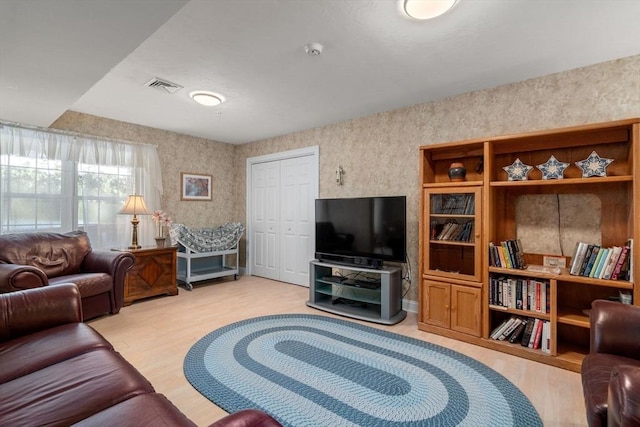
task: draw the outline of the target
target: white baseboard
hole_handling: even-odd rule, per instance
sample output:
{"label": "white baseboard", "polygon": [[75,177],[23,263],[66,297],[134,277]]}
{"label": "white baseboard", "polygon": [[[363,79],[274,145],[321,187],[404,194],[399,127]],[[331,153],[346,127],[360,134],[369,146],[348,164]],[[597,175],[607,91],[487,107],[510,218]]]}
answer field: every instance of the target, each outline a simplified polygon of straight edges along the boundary
{"label": "white baseboard", "polygon": [[418,302],[416,301],[411,300],[403,299],[402,304],[403,309],[408,312],[417,313],[418,311]]}

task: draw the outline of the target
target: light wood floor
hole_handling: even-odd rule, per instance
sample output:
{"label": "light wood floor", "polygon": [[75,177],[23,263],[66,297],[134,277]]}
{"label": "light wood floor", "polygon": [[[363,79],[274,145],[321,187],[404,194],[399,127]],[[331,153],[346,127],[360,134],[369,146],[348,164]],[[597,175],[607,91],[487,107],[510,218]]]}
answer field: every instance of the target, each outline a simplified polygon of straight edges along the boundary
{"label": "light wood floor", "polygon": [[[331,316],[331,314],[306,307],[308,288],[255,277],[242,276],[239,280],[221,279],[196,285],[192,292],[181,288],[178,296],[165,296],[139,301],[122,309],[118,315],[103,317],[90,322],[91,326],[104,335],[124,357],[138,369],[152,384],[157,391],[165,395],[184,413],[198,425],[205,426],[224,416],[225,412],[198,393],[184,377],[182,368],[185,355],[194,343],[208,333],[224,325],[244,319],[268,314],[289,313],[307,313]],[[406,319],[398,325],[386,326],[363,322],[369,325],[444,346],[465,354],[487,365],[503,375],[517,386],[530,399],[542,418],[545,426],[585,426],[586,422],[579,374],[417,330],[417,318],[415,313],[409,313]]]}

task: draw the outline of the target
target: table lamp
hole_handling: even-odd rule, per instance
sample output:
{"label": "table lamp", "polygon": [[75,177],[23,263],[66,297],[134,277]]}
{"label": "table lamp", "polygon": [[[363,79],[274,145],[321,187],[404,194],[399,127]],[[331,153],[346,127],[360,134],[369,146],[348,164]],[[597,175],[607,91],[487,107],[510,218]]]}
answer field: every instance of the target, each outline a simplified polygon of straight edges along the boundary
{"label": "table lamp", "polygon": [[139,221],[136,215],[149,215],[150,213],[147,208],[143,198],[141,195],[137,195],[129,195],[124,205],[118,213],[121,214],[126,214],[133,215],[133,219],[131,221],[133,229],[132,234],[132,244],[127,248],[132,249],[138,249],[142,247],[138,243],[137,233],[137,229]]}

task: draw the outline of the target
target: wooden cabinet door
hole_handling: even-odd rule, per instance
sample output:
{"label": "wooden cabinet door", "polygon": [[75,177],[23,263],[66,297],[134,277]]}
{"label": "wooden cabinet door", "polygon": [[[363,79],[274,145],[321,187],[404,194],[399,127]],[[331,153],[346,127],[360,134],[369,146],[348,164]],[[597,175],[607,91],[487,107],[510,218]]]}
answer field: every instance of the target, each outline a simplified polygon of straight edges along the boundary
{"label": "wooden cabinet door", "polygon": [[476,336],[481,336],[481,289],[475,287],[455,285],[451,285],[451,329],[457,331]]}
{"label": "wooden cabinet door", "polygon": [[134,266],[126,273],[124,295],[124,304],[128,305],[135,301],[140,299],[164,294],[171,295],[178,295],[176,276],[176,247],[170,247],[168,248],[144,248],[130,251],[136,256]]}
{"label": "wooden cabinet door", "polygon": [[425,294],[422,310],[424,316],[423,321],[426,323],[446,328],[450,328],[450,312],[451,290],[451,285],[445,283],[435,282],[424,280],[423,283]]}

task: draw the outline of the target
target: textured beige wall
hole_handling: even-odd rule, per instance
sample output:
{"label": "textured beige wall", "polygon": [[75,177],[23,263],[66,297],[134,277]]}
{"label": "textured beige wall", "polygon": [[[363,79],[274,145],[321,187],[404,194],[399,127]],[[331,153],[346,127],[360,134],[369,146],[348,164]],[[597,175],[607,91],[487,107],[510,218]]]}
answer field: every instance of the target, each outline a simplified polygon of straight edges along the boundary
{"label": "textured beige wall", "polygon": [[[245,158],[314,145],[320,146],[320,197],[338,197],[405,194],[407,198],[408,222],[408,252],[414,279],[406,298],[417,301],[418,224],[419,212],[419,175],[418,148],[422,145],[592,123],[640,116],[640,56],[627,58],[466,94],[305,131],[264,140],[239,146],[236,154],[240,199],[245,199]],[[338,164],[345,168],[344,186],[335,185],[335,171]],[[246,216],[244,203],[238,203],[236,216],[244,221]]]}
{"label": "textured beige wall", "polygon": [[[418,176],[419,170],[418,149],[421,145],[545,129],[640,116],[640,55],[444,99],[238,146],[233,146],[125,123],[67,112],[52,127],[120,139],[150,143],[158,145],[163,171],[163,207],[179,221],[191,226],[211,226],[230,220],[246,221],[246,158],[315,145],[320,146],[320,197],[337,197],[384,195],[406,195],[408,202],[408,252],[414,275],[414,282],[407,295],[408,299],[417,300],[418,208],[419,193]],[[179,197],[179,171],[213,174],[213,202],[180,202]],[[343,187],[335,185],[335,169],[340,164],[345,170]]]}

